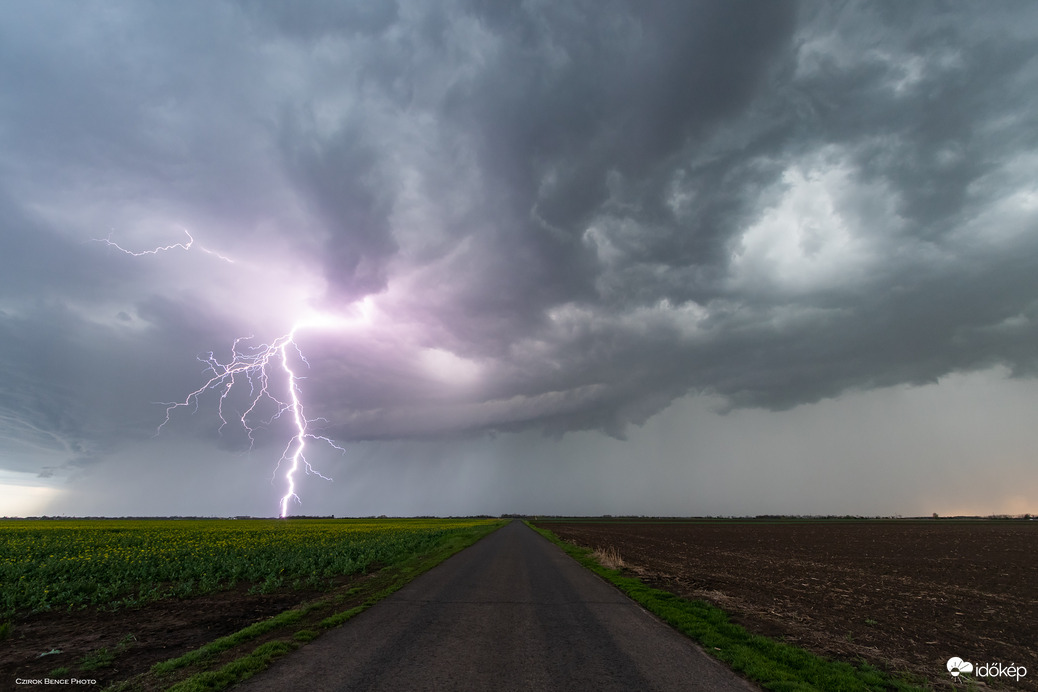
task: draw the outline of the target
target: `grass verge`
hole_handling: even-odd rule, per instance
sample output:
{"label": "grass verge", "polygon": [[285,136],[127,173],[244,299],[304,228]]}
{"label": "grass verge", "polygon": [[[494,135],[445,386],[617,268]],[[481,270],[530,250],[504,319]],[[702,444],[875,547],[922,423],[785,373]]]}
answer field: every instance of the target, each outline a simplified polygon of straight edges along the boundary
{"label": "grass verge", "polygon": [[273,661],[317,638],[322,632],[340,625],[402,587],[423,573],[506,523],[500,521],[453,533],[431,550],[384,568],[363,581],[360,586],[353,586],[259,622],[176,658],[155,664],[147,673],[109,686],[104,692],[154,692],[158,690],[173,692],[217,692],[228,688],[267,668]]}
{"label": "grass verge", "polygon": [[705,602],[685,599],[671,593],[647,586],[639,580],[600,564],[591,550],[563,541],[550,531],[526,523],[537,532],[559,546],[579,563],[615,586],[636,602],[701,645],[707,652],[766,689],[782,692],[876,692],[883,691],[914,692],[930,688],[893,676],[865,663],[855,666],[848,663],[828,660],[794,646],[751,633],[740,625],[730,622],[725,612]]}

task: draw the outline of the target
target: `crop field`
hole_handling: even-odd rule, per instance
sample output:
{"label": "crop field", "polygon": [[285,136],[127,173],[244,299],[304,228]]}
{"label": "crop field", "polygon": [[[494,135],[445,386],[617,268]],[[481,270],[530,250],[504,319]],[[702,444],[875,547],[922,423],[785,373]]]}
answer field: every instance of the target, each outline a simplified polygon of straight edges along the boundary
{"label": "crop field", "polygon": [[363,571],[373,564],[387,564],[434,543],[444,531],[471,526],[472,522],[425,520],[360,521],[356,520],[168,520],[40,521],[0,523],[0,617],[57,609],[72,610],[91,605],[119,607],[170,597],[181,597],[231,588],[240,582],[249,582],[258,592],[270,592],[284,585],[318,587],[331,578]]}
{"label": "crop field", "polygon": [[337,588],[348,587],[380,568],[402,563],[462,534],[488,527],[495,522],[476,519],[435,519],[147,520],[13,520],[0,522],[0,684],[0,689],[18,675],[110,668],[117,653],[134,651],[137,667],[209,641]]}
{"label": "crop field", "polygon": [[750,631],[778,639],[829,658],[854,663],[863,660],[888,672],[906,674],[938,689],[962,689],[946,671],[946,662],[953,656],[978,664],[996,663],[1026,667],[1026,677],[976,680],[989,689],[1038,690],[1038,521],[961,521],[939,520],[755,522],[693,521],[534,521],[563,539],[623,560],[623,569],[655,587],[718,606]]}

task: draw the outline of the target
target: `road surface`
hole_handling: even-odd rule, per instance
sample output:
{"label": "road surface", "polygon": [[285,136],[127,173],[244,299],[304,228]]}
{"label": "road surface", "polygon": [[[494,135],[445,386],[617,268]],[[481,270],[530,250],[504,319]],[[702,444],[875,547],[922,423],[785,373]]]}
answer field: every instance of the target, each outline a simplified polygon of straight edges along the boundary
{"label": "road surface", "polygon": [[447,560],[339,628],[326,633],[236,688],[240,692],[400,690],[529,691],[545,690],[618,691],[758,690],[707,655],[688,639],[667,626],[519,521],[512,522]]}

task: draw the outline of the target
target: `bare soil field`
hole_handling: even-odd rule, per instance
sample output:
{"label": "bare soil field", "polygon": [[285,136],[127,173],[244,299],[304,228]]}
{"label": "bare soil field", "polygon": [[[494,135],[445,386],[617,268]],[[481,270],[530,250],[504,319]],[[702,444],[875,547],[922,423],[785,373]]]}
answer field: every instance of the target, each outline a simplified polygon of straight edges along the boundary
{"label": "bare soil field", "polygon": [[1028,668],[1022,679],[986,678],[981,689],[1038,690],[1038,522],[943,520],[758,522],[536,521],[537,525],[584,547],[618,550],[628,570],[648,584],[689,598],[705,600],[723,609],[750,631],[784,641],[829,658],[853,662],[864,660],[891,673],[906,672],[942,690],[954,686],[945,664],[953,655],[974,663],[1014,664]]}
{"label": "bare soil field", "polygon": [[[12,682],[19,678],[37,679],[51,677],[50,671],[67,668],[69,672],[52,676],[58,678],[96,679],[97,689],[144,672],[157,662],[176,657],[266,618],[297,606],[311,598],[322,596],[325,592],[285,590],[270,594],[253,594],[243,585],[233,590],[189,598],[157,601],[136,608],[111,611],[93,608],[70,612],[50,612],[33,615],[15,622],[10,638],[0,643],[0,690],[16,689]],[[83,667],[82,660],[92,656],[101,664],[98,668]]]}

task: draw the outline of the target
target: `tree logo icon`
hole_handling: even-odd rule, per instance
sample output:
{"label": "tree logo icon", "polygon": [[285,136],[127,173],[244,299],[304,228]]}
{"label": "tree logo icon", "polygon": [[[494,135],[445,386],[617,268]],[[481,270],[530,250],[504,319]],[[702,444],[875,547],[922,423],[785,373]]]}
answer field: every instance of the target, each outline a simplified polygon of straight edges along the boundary
{"label": "tree logo icon", "polygon": [[958,657],[951,657],[947,663],[947,669],[952,676],[957,678],[962,673],[973,673],[974,667],[972,663],[965,661]]}

